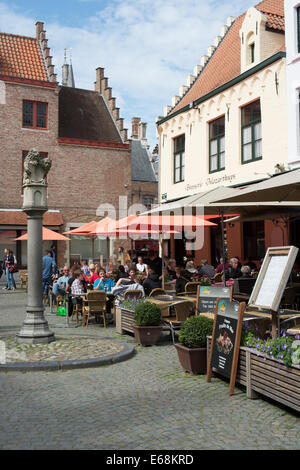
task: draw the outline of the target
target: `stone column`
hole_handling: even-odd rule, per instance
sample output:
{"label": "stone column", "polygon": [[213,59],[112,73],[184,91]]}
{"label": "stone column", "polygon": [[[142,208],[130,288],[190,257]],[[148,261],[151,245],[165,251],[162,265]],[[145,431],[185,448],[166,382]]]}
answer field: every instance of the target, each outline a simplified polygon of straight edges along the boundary
{"label": "stone column", "polygon": [[24,191],[23,210],[27,215],[28,238],[27,245],[28,271],[28,289],[26,317],[20,331],[17,335],[17,342],[34,344],[39,343],[48,343],[54,340],[54,333],[50,331],[48,324],[44,316],[44,311],[42,289],[42,227],[43,213],[48,211],[46,193],[47,189],[46,176],[51,166],[51,160],[40,156],[36,150],[32,149],[28,154],[24,162],[24,172],[23,185]]}

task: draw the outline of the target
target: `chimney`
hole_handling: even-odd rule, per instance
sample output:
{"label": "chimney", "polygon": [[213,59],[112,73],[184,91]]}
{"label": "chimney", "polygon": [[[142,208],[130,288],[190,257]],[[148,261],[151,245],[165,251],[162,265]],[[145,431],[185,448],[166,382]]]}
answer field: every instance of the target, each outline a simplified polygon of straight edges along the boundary
{"label": "chimney", "polygon": [[142,118],[137,117],[133,117],[132,120],[132,131],[131,138],[136,139],[140,138],[139,137],[139,126],[141,119]]}
{"label": "chimney", "polygon": [[43,30],[44,26],[44,23],[40,21],[38,21],[38,23],[37,21],[35,25],[36,27],[36,39],[39,40],[40,40],[40,34]]}

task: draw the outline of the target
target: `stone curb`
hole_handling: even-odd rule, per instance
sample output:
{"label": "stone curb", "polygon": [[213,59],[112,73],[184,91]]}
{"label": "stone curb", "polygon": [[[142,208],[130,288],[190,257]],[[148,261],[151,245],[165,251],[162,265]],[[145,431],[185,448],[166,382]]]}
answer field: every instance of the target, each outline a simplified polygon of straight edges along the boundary
{"label": "stone curb", "polygon": [[[131,358],[135,353],[135,347],[126,343],[121,342],[125,345],[121,352],[102,357],[95,358],[64,361],[55,361],[25,362],[17,362],[4,364],[0,364],[0,372],[19,371],[23,372],[30,371],[56,371],[103,366],[122,362]],[[100,339],[107,339],[111,340],[112,338],[104,337]],[[122,342],[114,338],[113,341]]]}

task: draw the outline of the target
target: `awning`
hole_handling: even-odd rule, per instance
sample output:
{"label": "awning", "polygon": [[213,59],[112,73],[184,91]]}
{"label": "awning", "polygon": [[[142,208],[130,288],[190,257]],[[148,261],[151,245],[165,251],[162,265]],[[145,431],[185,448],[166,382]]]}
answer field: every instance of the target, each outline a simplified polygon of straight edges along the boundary
{"label": "awning", "polygon": [[[3,225],[8,226],[6,225],[17,226],[27,226],[27,217],[26,213],[21,210],[6,210],[0,209],[0,226]],[[58,211],[51,211],[51,210],[44,213],[43,218],[43,226],[60,226],[64,224],[63,219],[61,213]]]}

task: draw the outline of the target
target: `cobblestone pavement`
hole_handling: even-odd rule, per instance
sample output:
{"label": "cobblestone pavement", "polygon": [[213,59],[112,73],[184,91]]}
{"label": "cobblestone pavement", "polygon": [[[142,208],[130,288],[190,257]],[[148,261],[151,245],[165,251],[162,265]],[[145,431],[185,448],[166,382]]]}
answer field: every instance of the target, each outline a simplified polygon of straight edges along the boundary
{"label": "cobblestone pavement", "polygon": [[[300,449],[300,416],[265,399],[249,400],[241,389],[236,388],[236,393],[230,397],[228,393],[228,383],[215,377],[209,385],[203,376],[192,376],[184,373],[178,361],[175,349],[170,342],[164,341],[157,346],[146,348],[137,347],[136,356],[124,362],[103,367],[52,372],[16,372],[0,373],[0,449],[135,449],[156,450],[233,449]],[[0,296],[0,339],[19,331],[24,317],[26,298],[24,294],[11,292]],[[121,339],[134,345],[134,340],[130,335],[119,336],[113,327],[105,329],[96,324],[85,328],[55,328],[59,317],[46,315],[50,327],[57,336],[75,337],[88,334]]]}

